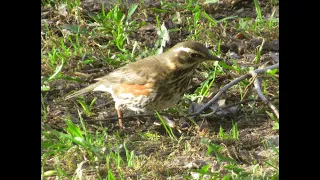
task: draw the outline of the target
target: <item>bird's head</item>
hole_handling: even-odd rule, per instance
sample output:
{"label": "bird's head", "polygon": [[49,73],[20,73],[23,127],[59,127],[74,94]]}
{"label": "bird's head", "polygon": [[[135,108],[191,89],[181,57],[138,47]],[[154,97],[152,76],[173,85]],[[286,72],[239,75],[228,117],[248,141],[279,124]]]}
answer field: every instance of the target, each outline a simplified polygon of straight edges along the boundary
{"label": "bird's head", "polygon": [[197,65],[202,62],[209,60],[213,60],[222,61],[222,59],[212,55],[206,47],[200,43],[193,41],[186,41],[177,44],[170,49],[166,52],[168,59],[168,63],[170,66],[170,62],[172,67],[186,68]]}

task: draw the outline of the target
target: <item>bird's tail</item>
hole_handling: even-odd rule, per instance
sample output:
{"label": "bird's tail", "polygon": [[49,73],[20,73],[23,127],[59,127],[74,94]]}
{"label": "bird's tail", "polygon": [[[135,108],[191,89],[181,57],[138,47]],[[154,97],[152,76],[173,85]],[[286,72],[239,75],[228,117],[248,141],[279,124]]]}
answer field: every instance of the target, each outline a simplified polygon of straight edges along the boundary
{"label": "bird's tail", "polygon": [[96,82],[96,83],[89,86],[78,91],[66,96],[65,99],[66,100],[68,100],[69,99],[88,92],[91,91],[93,91],[95,88],[101,84],[101,82]]}

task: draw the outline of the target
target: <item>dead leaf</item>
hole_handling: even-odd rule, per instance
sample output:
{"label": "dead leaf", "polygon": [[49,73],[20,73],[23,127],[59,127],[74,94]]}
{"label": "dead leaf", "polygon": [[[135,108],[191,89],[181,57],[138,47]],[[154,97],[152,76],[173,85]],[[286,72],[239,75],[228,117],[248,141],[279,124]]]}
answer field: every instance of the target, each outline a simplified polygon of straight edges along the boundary
{"label": "dead leaf", "polygon": [[60,4],[58,8],[58,10],[59,14],[65,17],[68,15],[67,8],[67,4]]}
{"label": "dead leaf", "polygon": [[279,53],[275,53],[271,52],[269,53],[270,57],[271,57],[277,62],[279,62]]}
{"label": "dead leaf", "polygon": [[230,107],[216,112],[216,114],[220,116],[233,115],[237,113],[238,105],[237,105]]}

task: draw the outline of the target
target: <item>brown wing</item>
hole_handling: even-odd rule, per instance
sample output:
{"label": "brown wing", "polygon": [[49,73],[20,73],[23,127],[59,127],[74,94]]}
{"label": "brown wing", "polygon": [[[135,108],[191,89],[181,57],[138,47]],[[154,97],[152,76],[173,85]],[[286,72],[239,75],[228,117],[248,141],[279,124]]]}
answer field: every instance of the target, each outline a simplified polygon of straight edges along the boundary
{"label": "brown wing", "polygon": [[102,77],[95,79],[97,82],[87,87],[67,96],[66,99],[68,99],[90,91],[102,91],[112,93],[110,92],[127,93],[131,93],[135,95],[148,95],[153,92],[154,86],[158,83],[155,81],[160,81],[166,78],[168,74],[166,72],[166,67],[163,62],[159,56],[154,56],[145,58],[129,64],[114,71]]}
{"label": "brown wing", "polygon": [[145,58],[129,64],[114,71],[100,78],[95,79],[95,80],[100,81],[106,81],[110,83],[116,84],[137,85],[143,85],[155,81],[155,76],[157,79],[162,78],[164,74],[159,75],[159,73],[164,73],[163,70],[163,65],[159,62],[161,61],[158,56],[153,56],[151,57]]}
{"label": "brown wing", "polygon": [[165,67],[158,56],[153,56],[143,59],[139,60],[133,63],[131,63],[125,66],[120,68],[109,74],[100,78],[94,79],[100,82],[106,87],[111,83],[111,88],[114,93],[119,95],[123,93],[129,93],[135,95],[144,95],[148,96],[154,92],[154,86],[157,85],[157,81],[161,81],[164,78],[166,78]]}

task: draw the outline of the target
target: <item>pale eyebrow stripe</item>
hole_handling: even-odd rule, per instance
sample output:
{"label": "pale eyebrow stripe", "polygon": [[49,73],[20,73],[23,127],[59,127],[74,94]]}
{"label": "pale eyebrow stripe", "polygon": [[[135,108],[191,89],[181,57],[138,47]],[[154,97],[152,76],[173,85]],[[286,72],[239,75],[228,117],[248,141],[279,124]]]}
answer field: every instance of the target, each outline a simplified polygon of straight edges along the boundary
{"label": "pale eyebrow stripe", "polygon": [[195,52],[193,49],[184,47],[183,46],[176,49],[172,50],[175,52],[183,51],[188,52]]}
{"label": "pale eyebrow stripe", "polygon": [[180,47],[176,49],[172,50],[175,52],[179,52],[182,51],[189,52],[193,53],[200,54],[204,57],[205,57],[205,54],[194,50],[190,48],[185,47],[181,46],[183,47]]}

